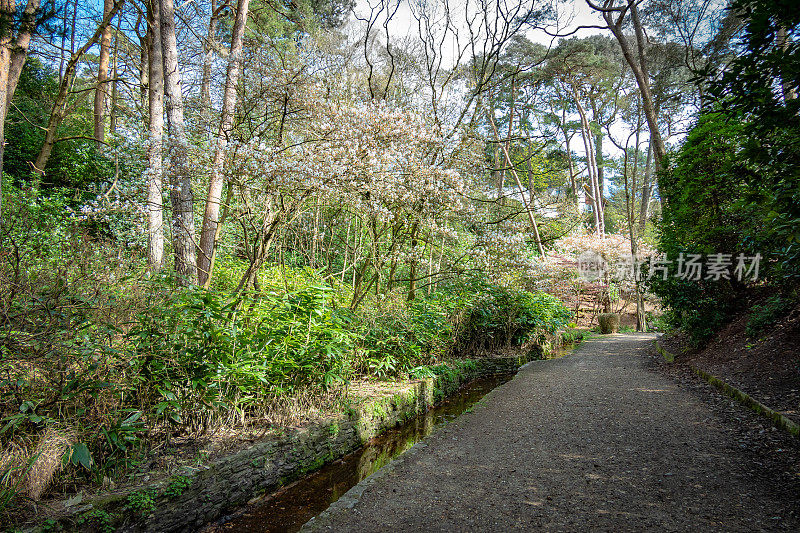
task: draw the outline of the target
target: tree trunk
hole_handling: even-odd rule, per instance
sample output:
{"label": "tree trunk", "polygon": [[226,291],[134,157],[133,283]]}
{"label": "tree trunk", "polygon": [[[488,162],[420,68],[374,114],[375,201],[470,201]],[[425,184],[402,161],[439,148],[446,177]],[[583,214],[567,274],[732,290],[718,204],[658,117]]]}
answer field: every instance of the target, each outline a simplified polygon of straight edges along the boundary
{"label": "tree trunk", "polygon": [[446,241],[446,239],[443,235],[442,239],[437,263],[437,267],[436,271],[437,277],[436,281],[434,285],[434,290],[438,289],[438,284],[441,273],[441,270],[444,252]]}
{"label": "tree trunk", "polygon": [[430,295],[432,291],[433,279],[433,259],[434,245],[432,237],[426,244],[428,247],[428,260],[427,277],[428,281],[427,286],[427,294]]}
{"label": "tree trunk", "polygon": [[594,142],[595,160],[595,164],[597,172],[598,187],[600,191],[604,191],[604,160],[602,151],[603,141],[603,137],[602,132],[598,132],[593,138]]}
{"label": "tree trunk", "polygon": [[159,271],[163,264],[164,233],[163,228],[163,163],[162,154],[163,148],[164,80],[161,35],[160,6],[158,2],[151,2],[148,18],[149,32],[149,45],[148,56],[150,60],[148,72],[149,132],[147,188],[147,206],[148,266],[151,272]]}
{"label": "tree trunk", "polygon": [[266,214],[262,223],[258,229],[252,244],[248,250],[249,260],[250,264],[240,280],[235,292],[238,293],[254,288],[258,289],[258,272],[263,265],[267,258],[268,253],[277,234],[278,228],[285,219],[285,211],[275,211],[275,201],[270,200],[265,208]]}
{"label": "tree trunk", "polygon": [[193,207],[194,201],[191,180],[188,165],[188,142],[185,129],[183,105],[175,28],[174,0],[158,0],[161,4],[161,34],[164,71],[166,113],[168,128],[167,151],[170,164],[168,170],[172,211],[172,237],[175,260],[175,272],[179,285],[189,285],[197,283],[194,217]]}
{"label": "tree trunk", "polygon": [[[147,25],[147,29],[143,38],[140,34],[140,47],[141,51],[140,56],[139,78],[140,88],[140,103],[143,109],[147,105],[149,97],[149,67],[150,63],[149,56],[150,40],[152,36],[149,30],[151,24],[148,20]],[[137,35],[138,33],[138,24],[137,26]]]}
{"label": "tree trunk", "polygon": [[109,128],[112,135],[116,134],[117,126],[118,78],[119,43],[119,37],[121,29],[121,16],[118,20],[117,25],[114,42],[114,49],[112,69],[112,82],[111,101],[109,107]]}
{"label": "tree trunk", "polygon": [[648,143],[648,148],[645,171],[642,187],[642,191],[638,224],[638,235],[644,235],[647,220],[649,216],[649,207],[652,188],[651,178],[652,166],[652,143]]}
{"label": "tree trunk", "polygon": [[[219,11],[217,4],[217,0],[211,0],[211,10],[206,41],[204,44],[204,50],[203,65],[201,83],[201,115],[205,121],[210,121],[211,99],[210,91],[211,83],[211,71],[214,54],[214,43],[216,36],[216,30],[218,21]],[[210,134],[211,128],[210,124],[206,124]]]}
{"label": "tree trunk", "polygon": [[416,296],[417,276],[417,259],[415,255],[415,249],[418,244],[417,236],[419,224],[415,221],[412,225],[410,234],[411,242],[411,256],[409,264],[409,290],[407,298],[408,302],[415,300]]}
{"label": "tree trunk", "polygon": [[[495,140],[501,147],[507,165],[511,174],[514,178],[524,207],[527,214],[533,230],[538,252],[543,259],[546,255],[542,244],[537,222],[533,212],[533,208],[529,203],[525,191],[518,174],[514,166],[513,161],[507,148],[506,143],[501,143],[496,125],[494,116],[490,109],[486,111],[494,134]],[[509,121],[512,122],[514,115],[514,109],[512,105],[509,116]],[[508,131],[512,131],[510,126]],[[512,102],[514,101],[512,96]]]}
{"label": "tree trunk", "polygon": [[[652,95],[645,52],[646,39],[638,10],[638,0],[626,0],[627,5],[615,6],[615,0],[605,0],[602,7],[593,4],[591,0],[585,0],[593,9],[601,11],[608,27],[618,42],[624,57],[632,71],[640,91],[646,120],[651,133],[651,142],[653,146],[654,164],[656,173],[660,170],[666,151],[665,144],[660,134],[658,126],[657,114]],[[636,57],[623,31],[625,23],[625,15],[630,11],[630,19],[636,38]],[[614,18],[616,13],[620,14],[615,22]]]}
{"label": "tree trunk", "polygon": [[208,190],[200,242],[197,266],[199,283],[204,286],[208,286],[212,274],[218,231],[221,195],[224,183],[224,166],[226,149],[229,135],[233,125],[234,114],[237,98],[236,88],[238,83],[243,44],[243,37],[247,21],[249,5],[249,0],[238,0],[237,10],[233,30],[220,123]]}
{"label": "tree trunk", "polygon": [[505,171],[499,168],[500,166],[500,151],[496,145],[493,150],[494,164],[493,172],[496,176],[497,188],[497,202],[498,212],[505,203],[503,190],[504,186],[504,177]]}
{"label": "tree trunk", "polygon": [[[565,148],[567,156],[569,177],[570,177],[570,185],[576,198],[575,197],[576,214],[579,219],[582,218],[582,212],[580,202],[580,198],[578,194],[578,185],[576,181],[576,173],[574,169],[574,164],[571,155],[571,150],[570,145],[571,141],[571,137],[568,132],[566,126],[566,109],[565,106],[562,110],[562,119],[560,124],[560,128],[565,138]],[[556,114],[551,102],[551,109],[554,115]]]}
{"label": "tree trunk", "polygon": [[16,36],[12,34],[10,21],[16,19],[16,0],[0,0],[0,16],[2,27],[0,31],[0,227],[2,223],[2,205],[3,201],[2,188],[2,178],[5,141],[4,130],[4,123],[26,59],[29,46],[36,22],[36,16],[39,10],[40,0],[29,0],[19,20],[18,30]]}
{"label": "tree trunk", "polygon": [[[36,17],[39,11],[40,0],[29,0],[20,19],[18,32],[15,38],[10,35],[3,37],[3,41],[9,40],[4,46],[9,48],[10,59],[6,83],[7,88],[3,119],[7,114],[26,59],[30,43],[36,24]],[[14,0],[4,0],[0,12],[12,13],[15,11]]]}
{"label": "tree trunk", "polygon": [[637,314],[637,331],[646,331],[647,327],[640,282],[637,275],[636,266],[638,258],[638,253],[637,236],[634,230],[636,220],[635,217],[635,206],[636,176],[638,172],[638,156],[640,143],[641,117],[637,122],[636,137],[634,153],[634,168],[630,184],[628,178],[628,156],[627,143],[625,152],[623,172],[625,191],[625,197],[626,217],[628,225],[633,272]]}
{"label": "tree trunk", "polygon": [[604,221],[603,194],[599,182],[592,140],[593,136],[576,88],[573,85],[572,90],[581,123],[581,132],[585,150],[587,163],[587,171],[589,175],[594,212],[595,228],[598,235],[604,235]]}
{"label": "tree trunk", "polygon": [[[8,80],[11,54],[5,36],[0,36],[0,227],[2,227],[3,221],[2,215],[3,199],[2,190],[3,162],[5,141],[4,132],[4,125],[6,116],[7,102],[13,97],[8,92]],[[2,9],[7,8],[4,2]],[[3,13],[4,17],[7,14]]]}
{"label": "tree trunk", "polygon": [[[105,129],[105,107],[107,95],[107,86],[110,57],[110,48],[112,29],[110,24],[104,27],[100,41],[100,50],[98,60],[98,67],[97,82],[94,99],[94,136],[101,144],[105,139],[104,133]],[[107,17],[113,7],[113,0],[104,0],[104,19]]]}
{"label": "tree trunk", "polygon": [[594,170],[593,160],[590,137],[586,132],[586,129],[582,127],[581,134],[587,161],[587,171],[589,178],[589,183],[591,190],[590,198],[593,209],[593,216],[595,224],[595,232],[601,235],[601,225],[600,214],[602,210],[600,206],[601,203],[600,194],[598,193],[597,180]]}
{"label": "tree trunk", "polygon": [[61,32],[61,39],[59,55],[59,82],[63,76],[64,67],[66,60],[66,46],[69,24],[69,19],[68,2],[65,2],[63,9],[63,14]]}
{"label": "tree trunk", "polygon": [[111,21],[122,6],[125,1],[120,1],[114,4],[110,12],[106,14],[93,35],[83,46],[73,53],[65,68],[64,75],[59,86],[59,90],[54,101],[45,131],[45,137],[35,162],[33,170],[35,178],[31,185],[33,189],[38,189],[54,145],[57,141],[56,133],[67,114],[67,100],[71,83],[79,62],[85,53],[96,44]]}

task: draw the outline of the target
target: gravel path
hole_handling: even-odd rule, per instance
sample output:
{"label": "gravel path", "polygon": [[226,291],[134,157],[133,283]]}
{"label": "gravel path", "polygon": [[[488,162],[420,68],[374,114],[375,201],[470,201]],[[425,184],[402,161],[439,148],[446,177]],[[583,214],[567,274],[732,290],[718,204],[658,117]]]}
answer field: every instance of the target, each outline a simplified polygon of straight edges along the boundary
{"label": "gravel path", "polygon": [[511,381],[488,394],[480,404],[353,489],[303,529],[310,531],[409,531],[606,530],[712,531],[800,530],[800,482],[797,441],[783,435],[709,389],[671,371],[665,373],[653,352],[651,335],[615,335],[589,340],[567,358],[530,363]]}

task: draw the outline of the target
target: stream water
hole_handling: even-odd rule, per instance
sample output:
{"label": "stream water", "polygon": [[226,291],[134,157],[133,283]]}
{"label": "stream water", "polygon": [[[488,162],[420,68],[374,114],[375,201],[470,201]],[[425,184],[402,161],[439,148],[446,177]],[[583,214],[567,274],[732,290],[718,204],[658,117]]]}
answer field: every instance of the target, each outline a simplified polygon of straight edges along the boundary
{"label": "stream water", "polygon": [[324,510],[357,483],[367,477],[443,425],[463,413],[490,391],[509,380],[514,374],[508,374],[478,379],[465,386],[445,402],[410,420],[401,426],[383,433],[358,450],[321,468],[316,472],[291,484],[205,529],[206,533],[217,532],[294,532],[299,530],[303,524]]}
{"label": "stream water", "polygon": [[[511,379],[514,374],[504,374],[482,378],[469,383],[441,404],[395,428],[384,432],[354,452],[287,486],[203,529],[204,533],[232,532],[237,533],[271,533],[299,531],[303,524],[326,509],[352,487],[382,467],[443,425],[457,417],[471,407],[490,391]],[[557,358],[566,355],[574,349],[571,344],[554,349],[548,357]]]}

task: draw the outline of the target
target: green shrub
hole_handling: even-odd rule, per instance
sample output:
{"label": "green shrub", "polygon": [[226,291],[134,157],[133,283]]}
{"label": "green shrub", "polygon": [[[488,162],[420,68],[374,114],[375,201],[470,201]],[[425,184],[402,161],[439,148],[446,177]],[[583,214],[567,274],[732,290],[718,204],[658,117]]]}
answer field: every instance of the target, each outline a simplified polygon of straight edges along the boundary
{"label": "green shrub", "polygon": [[461,320],[457,327],[454,350],[458,354],[470,353],[476,350],[488,350],[513,346],[519,346],[531,340],[543,340],[544,334],[552,334],[566,326],[571,316],[570,312],[561,301],[550,295],[543,293],[534,294],[527,291],[487,284],[479,294],[468,304]]}
{"label": "green shrub", "polygon": [[761,304],[753,305],[750,310],[750,314],[745,330],[747,337],[754,337],[763,331],[772,326],[794,306],[794,300],[777,295],[768,298]]}
{"label": "green shrub", "polygon": [[287,294],[269,293],[254,297],[224,298],[213,292],[195,289],[179,292],[159,309],[154,309],[140,315],[137,324],[126,336],[133,353],[132,364],[140,380],[139,393],[142,401],[153,408],[158,417],[179,424],[188,423],[187,416],[198,418],[201,412],[233,410],[240,413],[262,400],[306,387],[329,388],[349,376],[348,357],[352,350],[354,338],[348,329],[349,317],[330,306],[331,288],[318,286]]}
{"label": "green shrub", "polygon": [[582,341],[586,336],[586,332],[583,330],[574,329],[574,327],[569,327],[561,333],[561,342],[565,344],[570,344]]}
{"label": "green shrub", "polygon": [[597,319],[601,334],[608,334],[617,333],[620,328],[620,315],[616,313],[601,313],[597,315]]}
{"label": "green shrub", "polygon": [[742,124],[726,120],[718,112],[702,115],[690,132],[684,144],[671,160],[666,162],[667,168],[659,177],[659,186],[666,201],[659,225],[659,250],[671,261],[669,275],[664,279],[659,274],[648,279],[649,289],[660,298],[666,310],[665,317],[670,326],[681,328],[688,333],[695,344],[703,342],[723,326],[741,304],[741,296],[745,283],[736,279],[687,279],[679,277],[677,260],[680,255],[721,253],[754,255],[760,248],[759,240],[764,232],[761,221],[760,207],[743,201],[748,194],[747,169],[742,166],[740,154],[745,141]]}

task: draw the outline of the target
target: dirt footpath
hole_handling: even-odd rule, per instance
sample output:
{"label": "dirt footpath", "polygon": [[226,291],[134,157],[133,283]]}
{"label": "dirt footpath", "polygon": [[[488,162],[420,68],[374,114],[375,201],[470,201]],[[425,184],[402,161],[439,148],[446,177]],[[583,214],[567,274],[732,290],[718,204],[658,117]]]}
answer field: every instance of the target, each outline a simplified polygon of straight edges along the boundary
{"label": "dirt footpath", "polygon": [[797,439],[779,432],[753,414],[677,370],[665,370],[652,349],[651,335],[613,335],[586,341],[577,351],[562,359],[533,362],[522,369],[513,380],[489,393],[477,406],[350,491],[324,513],[307,524],[303,531],[505,531],[509,530],[604,531],[709,531],[800,530],[800,456]]}

